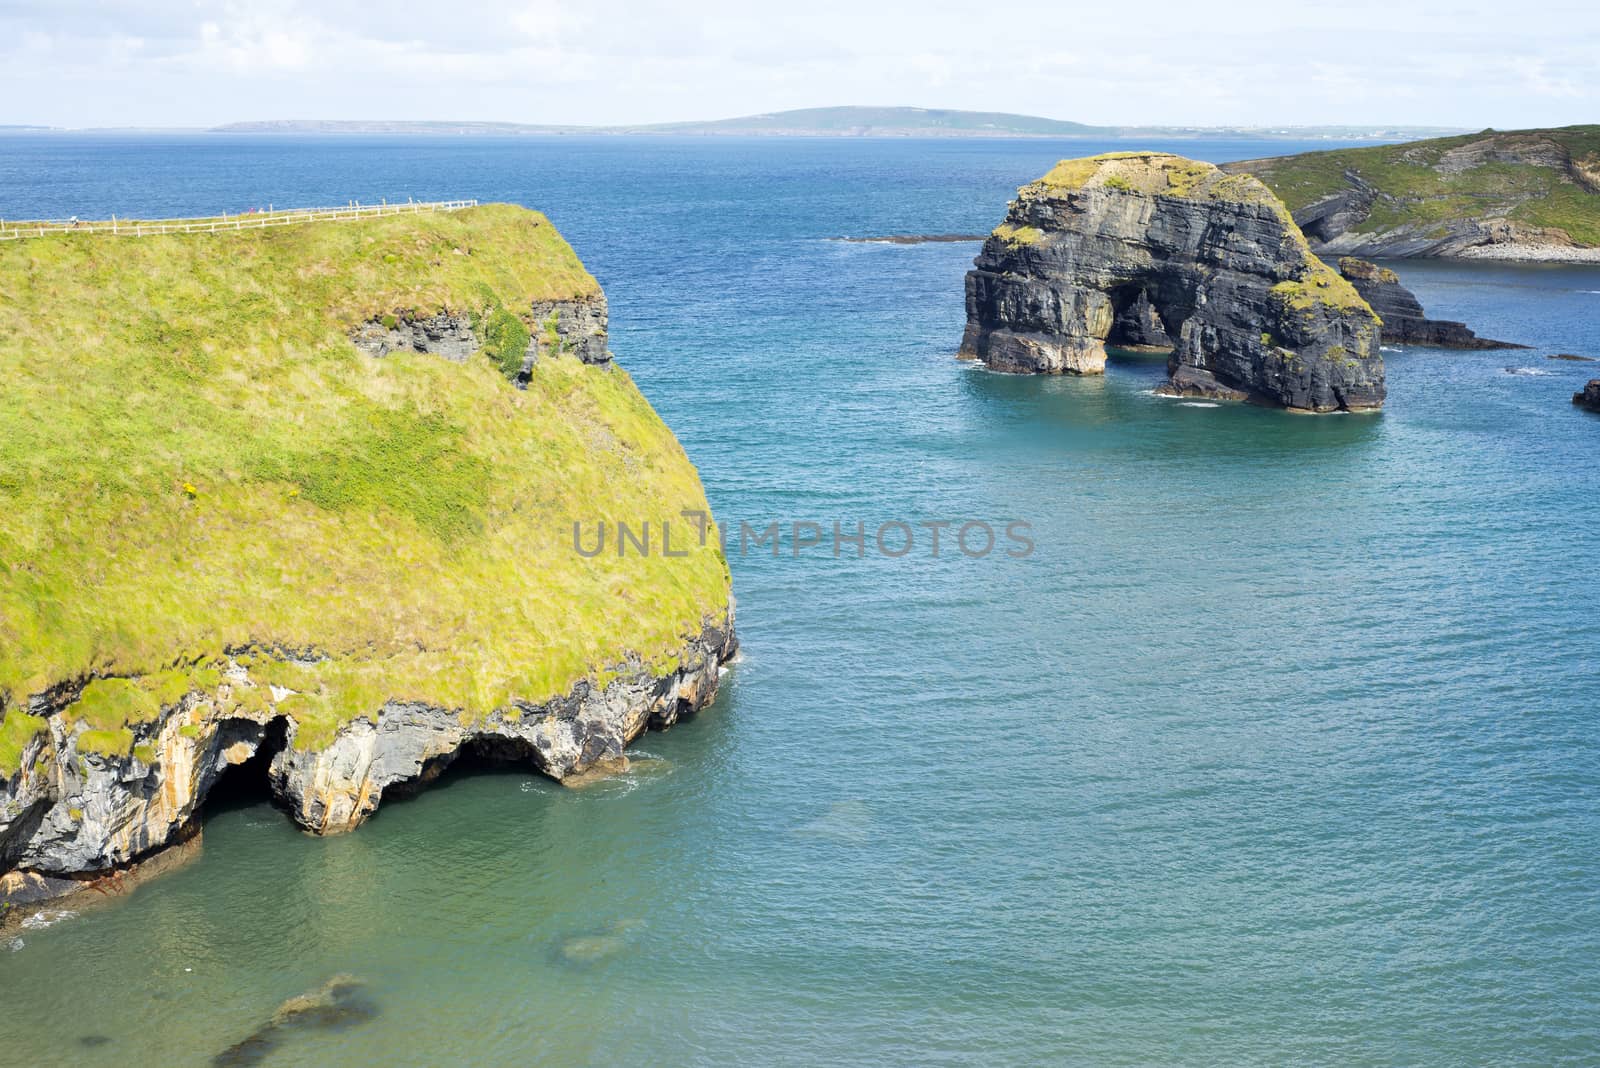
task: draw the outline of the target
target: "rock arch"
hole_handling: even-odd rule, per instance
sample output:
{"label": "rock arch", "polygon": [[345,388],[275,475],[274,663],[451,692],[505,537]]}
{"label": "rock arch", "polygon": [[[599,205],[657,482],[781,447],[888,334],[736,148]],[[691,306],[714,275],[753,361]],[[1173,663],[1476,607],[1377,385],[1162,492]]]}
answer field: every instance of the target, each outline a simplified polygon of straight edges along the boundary
{"label": "rock arch", "polygon": [[1172,347],[1166,392],[1248,399],[1307,412],[1380,408],[1385,392],[1376,316],[1350,283],[1314,256],[1283,204],[1256,178],[1225,174],[1212,165],[1161,153],[1115,153],[1061,163],[1042,179],[1020,190],[1004,221],[988,239],[967,278],[967,325],[961,352],[997,370],[1024,373],[1103,373],[1106,343]]}

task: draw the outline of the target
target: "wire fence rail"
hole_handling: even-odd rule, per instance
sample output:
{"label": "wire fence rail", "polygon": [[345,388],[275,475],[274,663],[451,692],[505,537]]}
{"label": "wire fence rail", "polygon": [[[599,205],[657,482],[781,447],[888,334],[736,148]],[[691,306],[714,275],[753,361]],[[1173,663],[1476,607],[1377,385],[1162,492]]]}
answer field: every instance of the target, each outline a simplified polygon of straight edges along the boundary
{"label": "wire fence rail", "polygon": [[80,234],[99,233],[123,236],[142,236],[162,234],[220,232],[256,229],[323,220],[346,220],[394,215],[455,211],[477,206],[479,201],[472,199],[427,202],[381,203],[377,205],[364,205],[357,202],[341,207],[278,209],[208,217],[164,219],[121,219],[114,216],[109,220],[0,220],[0,241],[14,240],[58,234]]}

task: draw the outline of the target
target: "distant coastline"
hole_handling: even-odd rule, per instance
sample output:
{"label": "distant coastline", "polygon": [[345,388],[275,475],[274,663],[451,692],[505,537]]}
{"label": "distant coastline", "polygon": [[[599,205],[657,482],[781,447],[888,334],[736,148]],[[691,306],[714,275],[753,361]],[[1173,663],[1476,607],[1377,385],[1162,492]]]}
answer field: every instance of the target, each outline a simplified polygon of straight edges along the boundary
{"label": "distant coastline", "polygon": [[1230,139],[1305,141],[1312,140],[1394,142],[1464,132],[1455,127],[1326,125],[1318,126],[1122,126],[1096,125],[1010,113],[900,107],[840,107],[803,109],[709,121],[622,125],[583,125],[472,121],[284,119],[235,122],[211,127],[154,129],[106,128],[76,130],[53,127],[0,126],[0,133],[141,133],[251,135],[448,136],[508,137],[580,135],[630,136],[757,137],[984,138],[1225,140]]}

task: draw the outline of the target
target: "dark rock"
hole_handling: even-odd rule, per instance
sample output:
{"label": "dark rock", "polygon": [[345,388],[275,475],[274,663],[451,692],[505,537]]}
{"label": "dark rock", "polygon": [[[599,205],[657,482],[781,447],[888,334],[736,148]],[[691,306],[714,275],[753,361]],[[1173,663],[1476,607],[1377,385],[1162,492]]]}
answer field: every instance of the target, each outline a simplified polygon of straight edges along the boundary
{"label": "dark rock", "polygon": [[844,237],[832,239],[848,243],[881,243],[905,245],[928,243],[946,243],[979,242],[985,240],[987,235],[979,234],[945,234],[911,235],[903,234],[865,237]]}
{"label": "dark rock", "polygon": [[1583,390],[1573,395],[1573,403],[1589,411],[1600,412],[1600,379],[1591,379],[1586,384]]}
{"label": "dark rock", "polygon": [[352,334],[352,339],[360,350],[378,359],[397,351],[411,351],[434,354],[456,363],[462,363],[481,347],[467,316],[443,313],[423,319],[410,319],[392,315],[365,323]]}
{"label": "dark rock", "polygon": [[1340,274],[1350,282],[1382,320],[1381,340],[1388,343],[1477,350],[1527,348],[1522,345],[1479,337],[1461,322],[1428,319],[1416,296],[1403,285],[1394,271],[1356,257],[1343,257],[1338,261]]}
{"label": "dark rock", "polygon": [[612,360],[612,354],[608,348],[608,307],[605,296],[598,293],[587,299],[534,302],[531,307],[533,321],[541,327],[535,330],[533,343],[541,354],[571,355],[588,364],[605,364]]}
{"label": "dark rock", "polygon": [[[579,299],[532,302],[528,310],[533,326],[517,382],[526,383],[534,365],[541,356],[571,355],[588,364],[606,364],[613,358],[608,348],[608,305],[602,293]],[[379,359],[399,350],[434,354],[460,364],[482,349],[482,342],[475,332],[469,315],[444,312],[424,319],[393,314],[361,324],[349,336],[360,351]]]}
{"label": "dark rock", "polygon": [[1061,163],[1043,179],[1023,188],[967,275],[967,319],[961,354],[1009,372],[1097,374],[1104,371],[1106,343],[1172,345],[1166,393],[1249,399],[1308,412],[1380,408],[1386,395],[1376,316],[1351,285],[1315,256],[1281,202],[1260,181],[1246,175],[1229,176],[1210,165],[1160,153],[1115,153]]}
{"label": "dark rock", "polygon": [[1175,346],[1154,306],[1150,302],[1145,292],[1141,290],[1135,301],[1119,312],[1106,341],[1111,346],[1137,350],[1172,350]]}

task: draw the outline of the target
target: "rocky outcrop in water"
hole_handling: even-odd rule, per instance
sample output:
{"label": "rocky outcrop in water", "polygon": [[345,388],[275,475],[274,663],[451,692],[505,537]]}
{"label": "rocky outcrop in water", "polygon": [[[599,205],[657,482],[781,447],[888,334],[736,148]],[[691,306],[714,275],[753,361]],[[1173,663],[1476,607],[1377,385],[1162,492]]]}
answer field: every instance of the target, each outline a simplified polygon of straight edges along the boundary
{"label": "rocky outcrop in water", "polygon": [[1045,177],[1021,190],[966,277],[967,325],[961,352],[995,370],[1025,373],[1102,374],[1108,345],[1172,345],[1166,393],[1244,399],[1309,412],[1380,408],[1386,395],[1376,316],[1349,283],[1314,256],[1281,202],[1252,176],[1225,174],[1209,164],[1160,153],[1115,153],[1061,163]]}
{"label": "rocky outcrop in water", "polygon": [[1584,389],[1574,394],[1573,399],[1574,404],[1589,411],[1600,413],[1600,379],[1591,379],[1586,384]]}
{"label": "rocky outcrop in water", "polygon": [[1527,346],[1479,337],[1461,322],[1429,319],[1414,294],[1402,284],[1394,271],[1355,257],[1343,257],[1338,261],[1340,274],[1353,285],[1382,321],[1381,340],[1388,343],[1477,350],[1523,348]]}
{"label": "rocky outcrop in water", "polygon": [[260,679],[242,654],[219,667],[215,688],[178,695],[153,719],[137,727],[130,751],[108,753],[96,747],[89,724],[68,722],[60,713],[78,694],[68,687],[35,702],[32,712],[49,726],[29,743],[18,771],[0,783],[0,868],[55,877],[52,881],[19,877],[0,885],[0,900],[10,891],[30,899],[123,866],[186,835],[211,790],[228,770],[254,761],[270,794],[303,829],[320,835],[352,830],[373,813],[387,791],[411,789],[429,782],[464,752],[526,764],[557,780],[621,757],[626,746],[648,728],[665,729],[716,698],[721,668],[737,647],[731,617],[715,622],[682,649],[675,670],[659,676],[637,660],[616,664],[604,686],[582,681],[572,691],[543,705],[516,702],[477,722],[464,722],[458,710],[395,700],[340,727],[330,739],[308,745],[293,714],[293,694]]}

